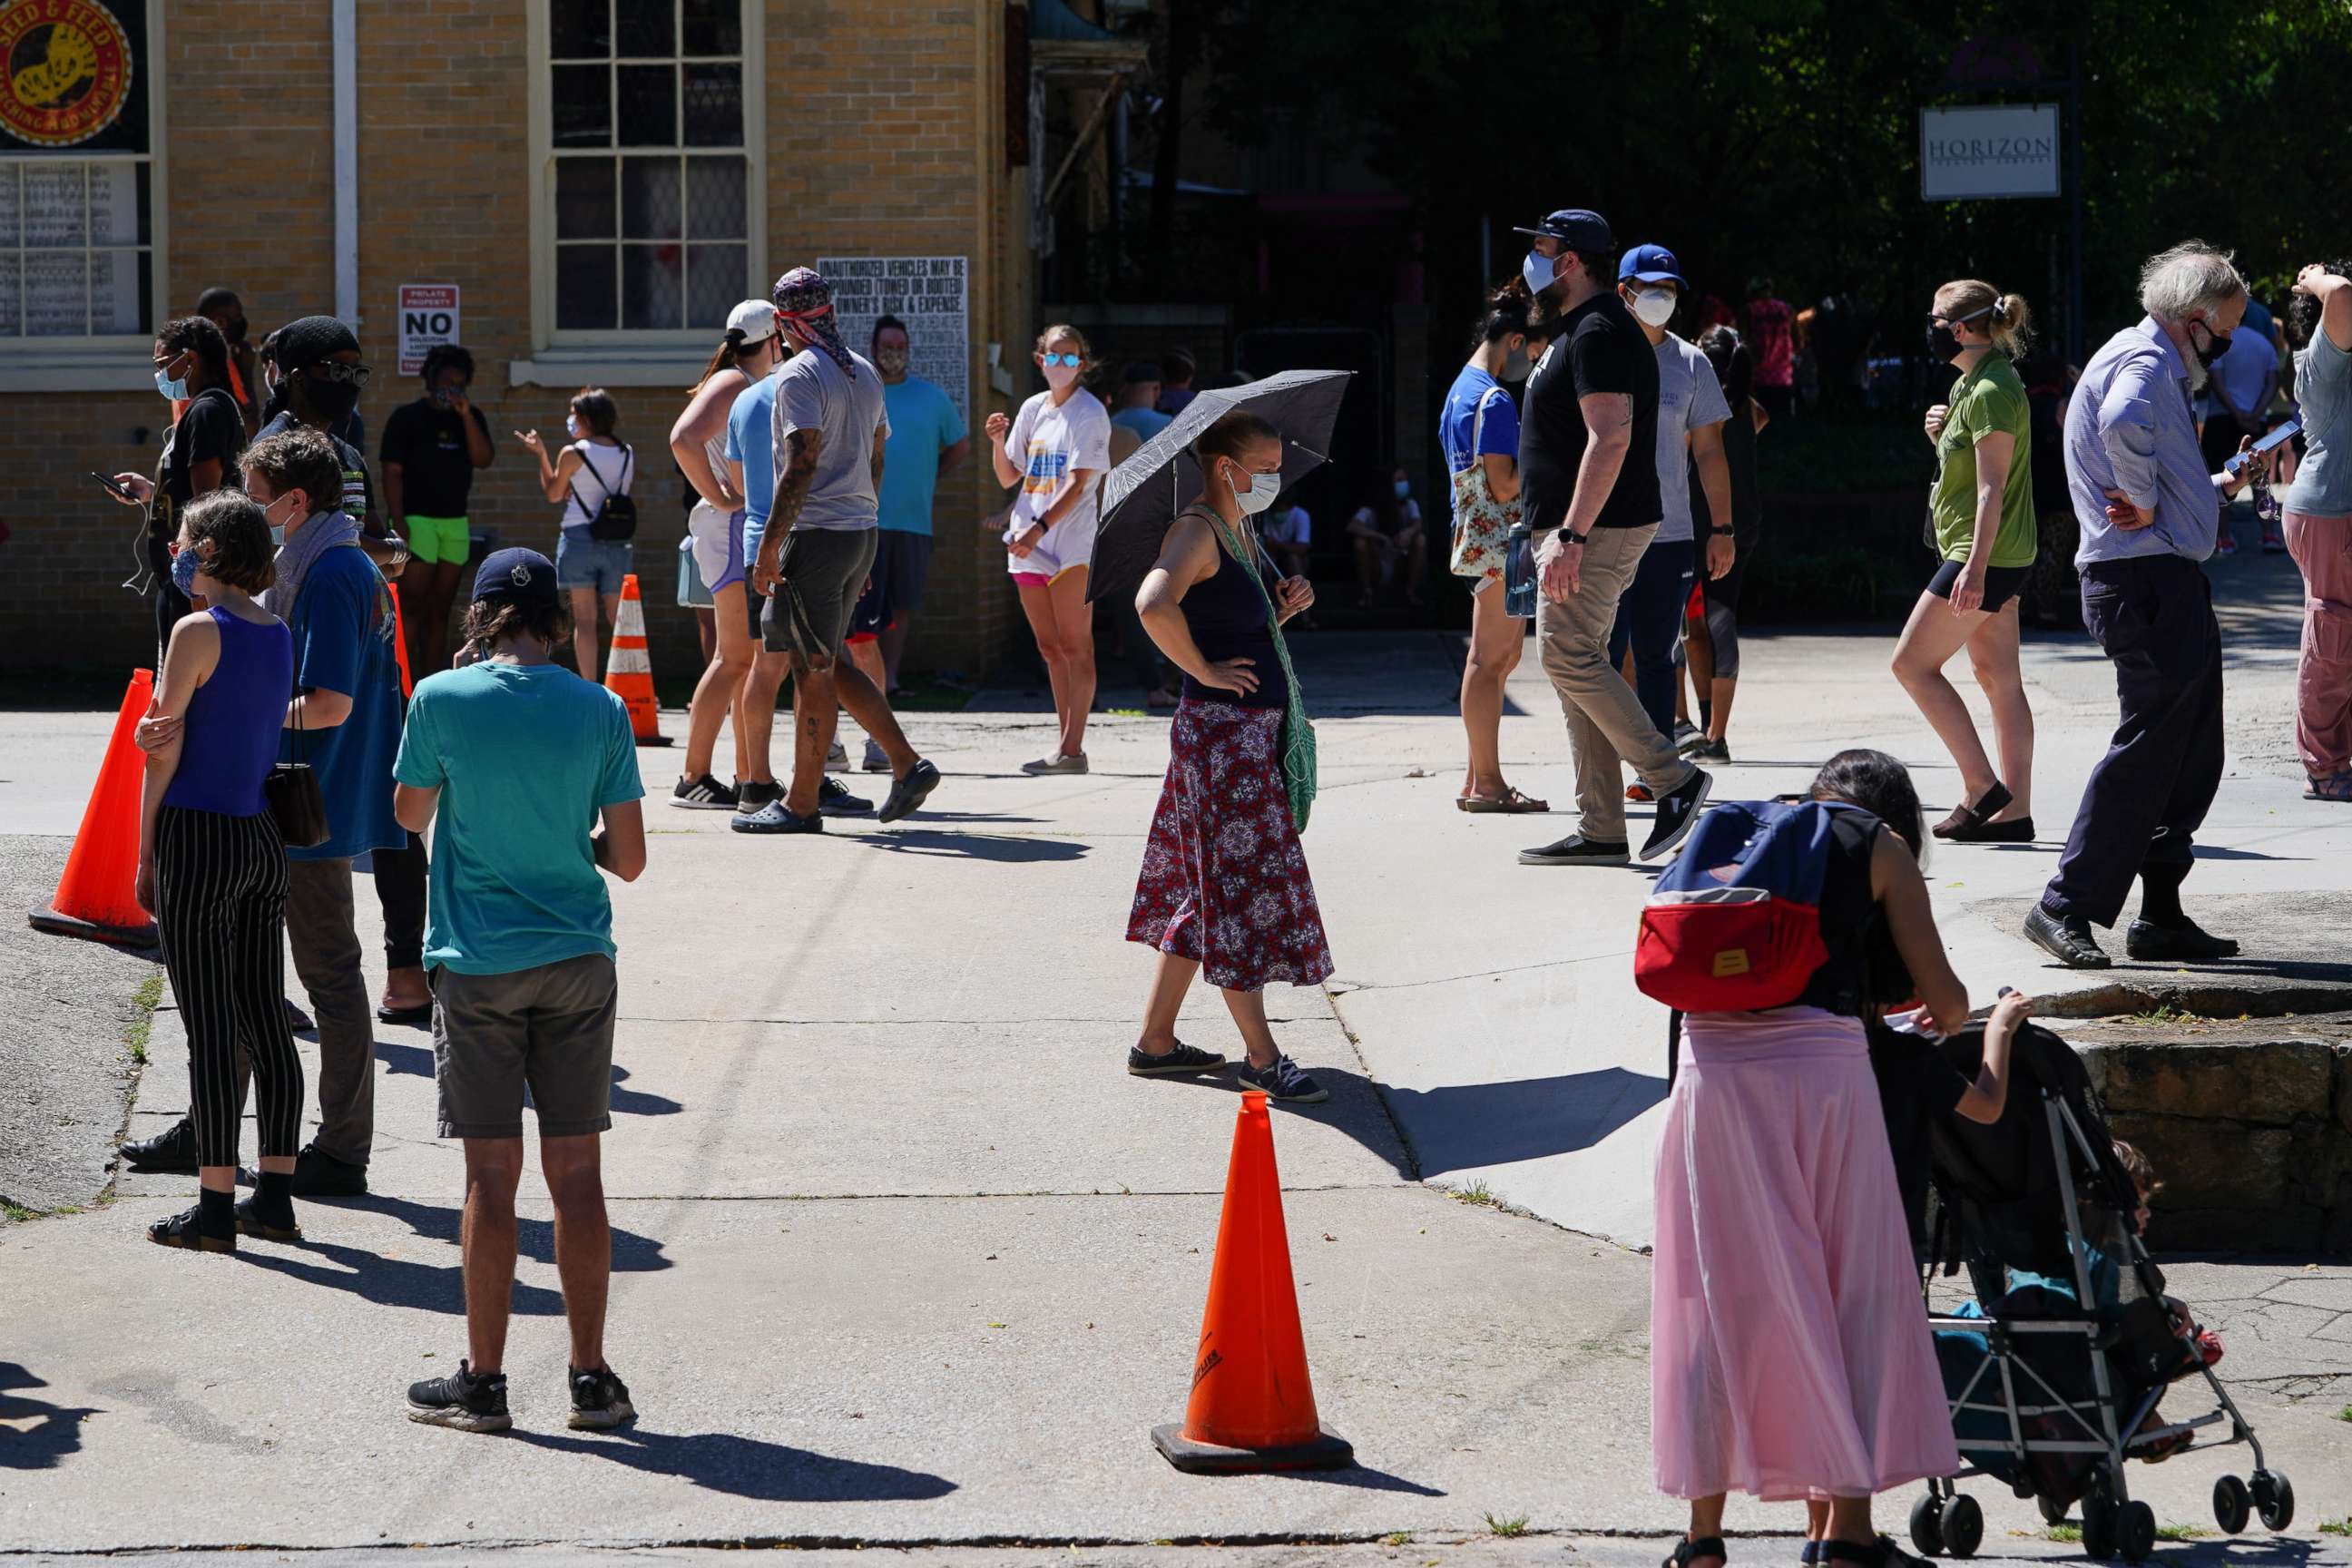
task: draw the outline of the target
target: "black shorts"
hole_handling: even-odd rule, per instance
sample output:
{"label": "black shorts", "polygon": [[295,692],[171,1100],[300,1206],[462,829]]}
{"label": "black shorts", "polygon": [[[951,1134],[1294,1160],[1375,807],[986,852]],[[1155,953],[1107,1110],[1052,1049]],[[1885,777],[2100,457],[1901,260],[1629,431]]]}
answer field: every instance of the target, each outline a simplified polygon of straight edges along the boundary
{"label": "black shorts", "polygon": [[877,547],[867,587],[856,606],[849,633],[850,640],[870,639],[886,628],[908,623],[920,608],[927,582],[932,542],[931,535],[885,528],[878,530]]}
{"label": "black shorts", "polygon": [[[1999,612],[2022,589],[2032,575],[2032,566],[2009,568],[1994,566],[1987,568],[1982,610],[1990,613]],[[1965,562],[1946,561],[1927,586],[1927,593],[1948,600],[1965,566]]]}
{"label": "black shorts", "polygon": [[764,647],[770,652],[793,652],[814,663],[828,661],[837,653],[849,628],[851,616],[875,561],[877,528],[849,530],[795,528],[783,542],[777,570],[780,579],[773,596],[766,599],[760,621]]}

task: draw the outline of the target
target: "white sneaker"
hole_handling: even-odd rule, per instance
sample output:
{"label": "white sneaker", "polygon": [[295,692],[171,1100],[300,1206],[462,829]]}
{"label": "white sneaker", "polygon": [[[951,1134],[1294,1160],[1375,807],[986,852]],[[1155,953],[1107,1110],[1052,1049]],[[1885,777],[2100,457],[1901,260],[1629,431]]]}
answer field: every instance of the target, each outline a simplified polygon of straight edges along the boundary
{"label": "white sneaker", "polygon": [[848,764],[847,753],[844,742],[836,739],[826,754],[825,764],[828,769],[846,770]]}
{"label": "white sneaker", "polygon": [[877,741],[870,738],[865,743],[862,771],[874,773],[889,773],[892,768],[886,754]]}

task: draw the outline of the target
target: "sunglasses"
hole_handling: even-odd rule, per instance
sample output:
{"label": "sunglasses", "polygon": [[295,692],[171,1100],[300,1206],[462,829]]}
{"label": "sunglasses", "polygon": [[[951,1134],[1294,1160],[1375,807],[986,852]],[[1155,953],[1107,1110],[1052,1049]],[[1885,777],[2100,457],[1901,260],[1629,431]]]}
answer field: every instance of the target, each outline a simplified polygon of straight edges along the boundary
{"label": "sunglasses", "polygon": [[1049,353],[1040,355],[1042,364],[1046,367],[1066,366],[1075,368],[1083,365],[1083,356],[1076,353]]}
{"label": "sunglasses", "polygon": [[372,368],[364,364],[352,364],[328,360],[304,367],[303,374],[326,381],[346,383],[357,388],[364,388],[372,375]]}

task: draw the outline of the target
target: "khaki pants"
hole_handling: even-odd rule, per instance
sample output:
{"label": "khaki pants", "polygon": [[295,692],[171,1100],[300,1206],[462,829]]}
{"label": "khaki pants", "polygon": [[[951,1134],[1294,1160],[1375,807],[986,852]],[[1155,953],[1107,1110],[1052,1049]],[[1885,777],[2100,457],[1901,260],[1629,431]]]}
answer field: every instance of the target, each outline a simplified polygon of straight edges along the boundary
{"label": "khaki pants", "polygon": [[1662,797],[1686,784],[1696,770],[1677,756],[1670,740],[1656,730],[1622,675],[1608,658],[1607,645],[1621,598],[1656,529],[1654,525],[1628,529],[1593,529],[1583,550],[1578,590],[1563,604],[1538,593],[1536,626],[1543,668],[1560,702],[1575,761],[1579,833],[1587,839],[1616,843],[1627,841],[1621,763],[1630,763],[1654,795]]}
{"label": "khaki pants", "polygon": [[314,1142],[323,1152],[352,1163],[366,1165],[372,1151],[375,1066],[373,1053],[375,1022],[362,967],[362,948],[354,927],[352,861],[338,858],[289,860],[286,923],[297,973],[306,990],[318,1027],[320,1058],[317,1097],[321,1122]]}

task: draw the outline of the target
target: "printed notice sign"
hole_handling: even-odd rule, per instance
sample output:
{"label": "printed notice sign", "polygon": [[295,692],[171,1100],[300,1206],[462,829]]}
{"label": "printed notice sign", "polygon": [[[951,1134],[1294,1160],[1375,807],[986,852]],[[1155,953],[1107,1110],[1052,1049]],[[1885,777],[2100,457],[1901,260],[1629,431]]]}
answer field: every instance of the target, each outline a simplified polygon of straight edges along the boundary
{"label": "printed notice sign", "polygon": [[454,284],[400,284],[397,296],[399,374],[405,376],[421,374],[427,352],[439,345],[460,341],[460,289]]}
{"label": "printed notice sign", "polygon": [[910,374],[939,384],[950,396],[968,429],[971,425],[967,259],[965,256],[897,258],[853,258],[821,259],[814,265],[831,285],[837,324],[846,345],[867,357],[875,321],[887,314],[905,322],[910,340]]}

